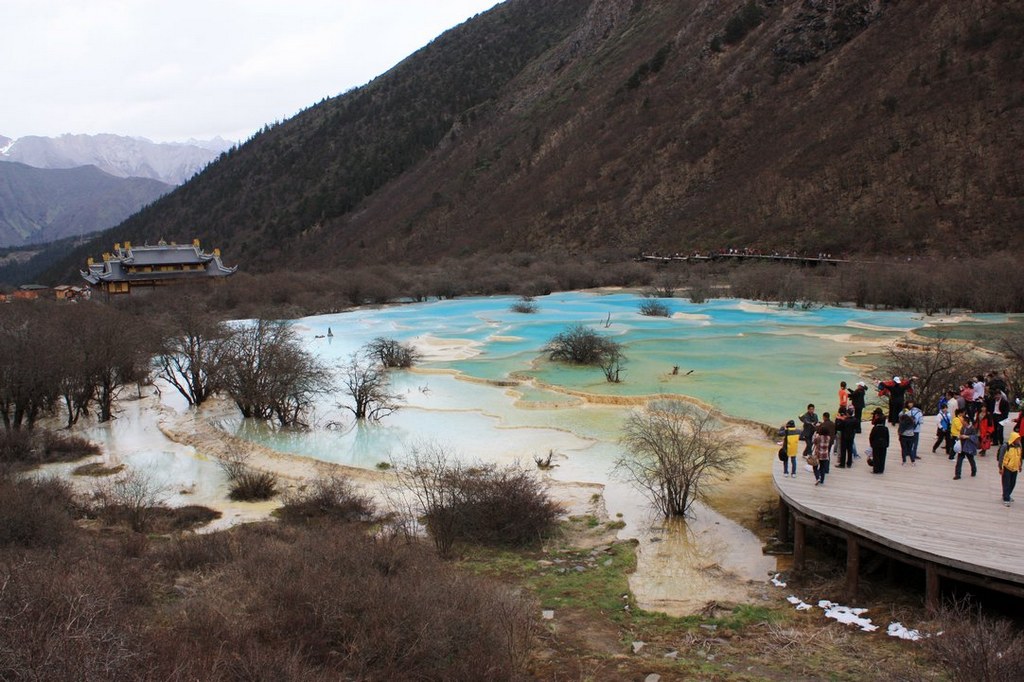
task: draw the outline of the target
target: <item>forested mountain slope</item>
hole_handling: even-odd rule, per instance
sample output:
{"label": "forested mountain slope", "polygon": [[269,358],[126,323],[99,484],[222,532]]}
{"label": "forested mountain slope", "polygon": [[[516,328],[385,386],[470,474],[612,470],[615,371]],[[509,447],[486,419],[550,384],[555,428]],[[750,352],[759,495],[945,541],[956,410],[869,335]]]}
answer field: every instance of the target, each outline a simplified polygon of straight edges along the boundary
{"label": "forested mountain slope", "polygon": [[[1020,4],[988,0],[762,0],[756,1],[668,0],[510,0],[448,32],[369,85],[325,101],[262,133],[177,190],[66,260],[64,270],[120,240],[201,238],[252,270],[365,262],[404,262],[500,251],[643,249],[673,251],[739,246],[812,252],[909,254],[988,248],[1019,234],[1024,216],[1024,12]],[[956,235],[970,235],[970,245],[952,246]]]}
{"label": "forested mountain slope", "polygon": [[94,166],[86,166],[68,169],[43,169],[12,162],[0,163],[0,247],[21,246],[88,234],[114,226],[139,209],[172,189],[171,185],[147,178],[119,178],[104,172]]}

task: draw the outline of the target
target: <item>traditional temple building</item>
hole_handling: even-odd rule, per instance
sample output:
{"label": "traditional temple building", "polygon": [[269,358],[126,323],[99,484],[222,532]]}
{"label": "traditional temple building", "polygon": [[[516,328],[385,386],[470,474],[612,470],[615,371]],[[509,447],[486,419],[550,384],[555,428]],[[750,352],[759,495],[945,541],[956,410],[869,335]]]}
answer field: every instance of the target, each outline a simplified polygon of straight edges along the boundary
{"label": "traditional temple building", "polygon": [[219,248],[210,253],[201,250],[200,243],[197,238],[189,245],[168,244],[162,240],[155,246],[134,246],[129,242],[115,244],[113,253],[104,253],[102,263],[96,263],[93,258],[88,258],[88,270],[81,272],[82,277],[92,285],[109,294],[129,293],[134,287],[149,287],[180,282],[219,278],[229,276],[237,270],[237,266],[229,268],[222,265]]}

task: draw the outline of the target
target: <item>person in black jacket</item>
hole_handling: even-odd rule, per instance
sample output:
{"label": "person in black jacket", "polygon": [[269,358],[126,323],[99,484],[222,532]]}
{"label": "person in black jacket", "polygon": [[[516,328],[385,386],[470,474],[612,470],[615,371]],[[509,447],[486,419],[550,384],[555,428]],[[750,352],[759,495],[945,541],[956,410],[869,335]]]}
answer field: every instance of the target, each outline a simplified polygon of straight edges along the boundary
{"label": "person in black jacket", "polygon": [[806,458],[810,453],[812,445],[812,439],[819,421],[814,404],[807,404],[807,411],[798,418],[802,424],[802,432],[800,438],[805,444],[803,455]]}
{"label": "person in black jacket", "polygon": [[856,388],[850,391],[850,401],[854,409],[854,415],[857,426],[856,433],[861,433],[861,424],[863,417],[863,411],[865,407],[867,386],[865,382],[862,381],[857,383]]}
{"label": "person in black jacket", "polygon": [[871,422],[872,426],[869,436],[869,443],[872,450],[872,474],[880,474],[884,473],[887,449],[889,447],[890,437],[885,415],[881,408],[876,408],[873,413]]}
{"label": "person in black jacket", "polygon": [[992,445],[997,446],[1001,445],[1004,441],[1004,429],[1003,422],[1009,418],[1010,408],[1009,401],[1005,393],[1001,390],[993,390],[987,401],[988,410],[992,418],[994,429],[992,436]]}
{"label": "person in black jacket", "polygon": [[839,443],[838,448],[838,468],[847,468],[852,467],[853,459],[853,446],[856,433],[857,424],[854,418],[854,408],[851,406],[846,409],[845,413],[838,413],[835,421],[836,437]]}

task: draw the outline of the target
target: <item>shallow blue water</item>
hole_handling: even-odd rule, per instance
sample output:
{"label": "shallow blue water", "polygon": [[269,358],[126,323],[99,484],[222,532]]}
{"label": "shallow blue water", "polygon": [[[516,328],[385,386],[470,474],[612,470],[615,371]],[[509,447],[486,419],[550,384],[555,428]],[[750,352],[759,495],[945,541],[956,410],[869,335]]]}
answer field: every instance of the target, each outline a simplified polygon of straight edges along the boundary
{"label": "shallow blue water", "polygon": [[[511,376],[536,378],[540,384],[511,388],[462,381],[450,374],[393,372],[394,390],[406,397],[406,407],[379,423],[350,428],[351,421],[337,405],[345,397],[337,394],[320,401],[317,423],[342,422],[342,429],[315,428],[307,433],[282,433],[236,420],[224,426],[279,450],[368,467],[400,454],[418,440],[444,441],[463,456],[493,459],[529,459],[550,449],[588,455],[564,464],[585,480],[603,479],[617,449],[618,428],[629,408],[590,405],[544,386],[615,396],[676,394],[692,396],[713,404],[731,415],[776,425],[802,413],[808,401],[818,404],[819,412],[832,409],[841,379],[853,386],[861,377],[841,361],[853,351],[868,350],[924,323],[920,315],[908,312],[882,312],[832,307],[803,311],[726,298],[695,305],[679,299],[663,299],[675,315],[671,318],[645,317],[637,311],[643,299],[627,293],[602,294],[574,292],[537,297],[537,314],[512,313],[513,297],[469,298],[367,309],[295,320],[296,329],[305,346],[331,365],[340,364],[378,335],[414,343],[428,353],[419,369],[445,371],[479,379],[507,381]],[[627,360],[620,384],[609,384],[599,369],[566,366],[546,361],[541,349],[553,336],[574,323],[585,324],[623,344]],[[981,321],[1003,321],[1006,316],[977,316]],[[443,353],[435,352],[439,344],[449,346]]]}

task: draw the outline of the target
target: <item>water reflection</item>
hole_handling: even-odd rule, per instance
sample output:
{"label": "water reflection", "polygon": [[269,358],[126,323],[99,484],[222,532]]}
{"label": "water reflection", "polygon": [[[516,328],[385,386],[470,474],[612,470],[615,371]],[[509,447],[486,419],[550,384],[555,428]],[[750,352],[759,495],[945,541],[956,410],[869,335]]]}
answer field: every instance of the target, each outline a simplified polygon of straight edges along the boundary
{"label": "water reflection", "polygon": [[776,568],[776,558],[762,555],[759,541],[750,533],[705,505],[696,505],[694,518],[662,520],[648,527],[638,535],[637,569],[628,582],[640,607],[678,616],[691,614],[714,602],[725,604],[748,601],[750,583],[763,583]]}

